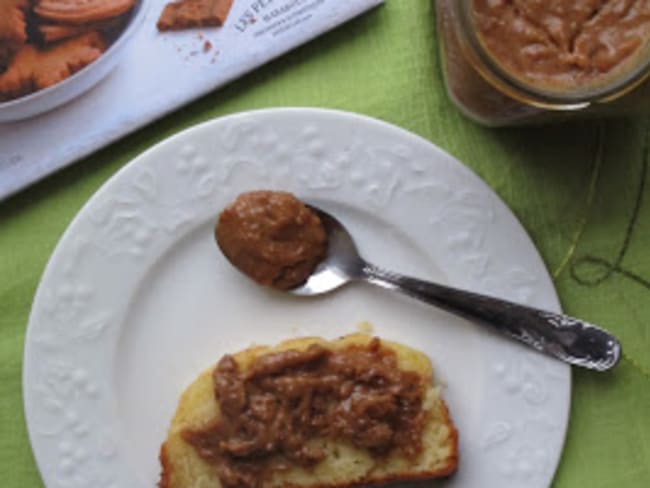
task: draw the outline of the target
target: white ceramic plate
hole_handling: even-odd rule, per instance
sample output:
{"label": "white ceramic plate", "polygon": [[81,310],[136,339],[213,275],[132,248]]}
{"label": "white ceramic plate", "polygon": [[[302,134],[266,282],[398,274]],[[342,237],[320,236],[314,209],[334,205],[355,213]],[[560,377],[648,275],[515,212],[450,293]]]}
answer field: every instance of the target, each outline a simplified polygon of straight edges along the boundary
{"label": "white ceramic plate", "polygon": [[348,224],[366,258],[392,269],[555,310],[560,310],[551,280],[531,241],[510,211],[483,182],[456,160],[421,138],[380,121],[341,112],[307,109],[279,109],[239,114],[206,123],[168,139],[134,160],[102,187],[73,221],[51,257],[35,298],[26,339],[24,363],[24,397],[30,440],[47,488],[123,488],[154,487],[159,471],[157,454],[182,389],[223,354],[258,343],[273,343],[299,335],[337,336],[355,331],[359,321],[371,321],[376,335],[400,341],[425,351],[431,358],[460,434],[461,459],[458,474],[443,485],[452,487],[549,487],[558,462],[567,425],[570,396],[570,368],[454,317],[399,296],[358,284],[320,299],[301,299],[260,288],[232,269],[215,247],[211,230],[219,211],[241,191],[264,188],[288,190],[321,204]]}

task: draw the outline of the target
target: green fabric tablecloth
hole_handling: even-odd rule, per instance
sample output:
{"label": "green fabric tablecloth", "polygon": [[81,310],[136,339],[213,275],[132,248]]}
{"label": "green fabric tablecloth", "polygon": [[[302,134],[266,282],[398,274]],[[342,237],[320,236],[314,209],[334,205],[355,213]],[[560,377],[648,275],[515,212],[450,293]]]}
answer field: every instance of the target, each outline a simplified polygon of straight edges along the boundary
{"label": "green fabric tablecloth", "polygon": [[22,409],[21,370],[24,336],[32,298],[47,260],[64,230],[87,199],[118,169],[153,144],[185,128],[211,118],[238,111],[272,106],[321,106],[353,111],[377,117],[415,132],[452,153],[486,180],[515,212],[532,237],[551,272],[566,312],[610,327],[621,339],[626,353],[619,367],[605,375],[575,369],[570,426],[564,454],[554,484],[558,488],[582,486],[593,488],[650,486],[650,190],[648,175],[650,118],[602,121],[544,128],[486,129],[466,120],[448,100],[441,79],[433,5],[430,0],[388,0],[387,5],[342,27],[220,91],[216,92],[103,150],[0,205],[0,459],[1,487],[18,488],[42,486],[29,446]]}

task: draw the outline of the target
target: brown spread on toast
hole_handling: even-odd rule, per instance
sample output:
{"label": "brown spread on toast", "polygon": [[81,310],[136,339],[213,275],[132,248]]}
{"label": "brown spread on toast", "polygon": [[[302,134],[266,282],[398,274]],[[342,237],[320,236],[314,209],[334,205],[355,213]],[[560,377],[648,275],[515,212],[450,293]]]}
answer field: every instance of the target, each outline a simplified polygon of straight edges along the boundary
{"label": "brown spread on toast", "polygon": [[257,358],[245,372],[241,371],[233,357],[226,354],[219,362],[213,373],[214,392],[220,406],[221,416],[215,423],[202,430],[185,430],[182,434],[184,439],[193,446],[199,456],[216,467],[220,481],[224,487],[255,488],[262,486],[262,480],[273,472],[294,465],[310,467],[320,462],[326,455],[319,446],[319,439],[343,440],[380,458],[398,449],[405,458],[416,458],[422,450],[421,437],[427,414],[422,407],[426,381],[416,372],[399,370],[396,354],[375,338],[366,345],[353,345],[334,351],[314,343],[304,351],[292,350],[266,354]]}

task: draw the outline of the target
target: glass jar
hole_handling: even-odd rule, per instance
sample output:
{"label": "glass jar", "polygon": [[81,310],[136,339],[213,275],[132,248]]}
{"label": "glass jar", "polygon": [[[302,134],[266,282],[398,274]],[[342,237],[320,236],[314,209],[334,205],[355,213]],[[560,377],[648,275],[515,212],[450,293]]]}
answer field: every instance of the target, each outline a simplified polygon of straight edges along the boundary
{"label": "glass jar", "polygon": [[473,16],[473,0],[436,0],[437,20],[443,71],[449,96],[465,115],[478,122],[490,126],[504,126],[569,120],[580,117],[618,115],[637,113],[648,113],[650,109],[650,58],[647,54],[648,45],[642,46],[632,66],[603,83],[563,91],[559,90],[552,91],[525,81],[506,71],[499,63],[481,40]]}

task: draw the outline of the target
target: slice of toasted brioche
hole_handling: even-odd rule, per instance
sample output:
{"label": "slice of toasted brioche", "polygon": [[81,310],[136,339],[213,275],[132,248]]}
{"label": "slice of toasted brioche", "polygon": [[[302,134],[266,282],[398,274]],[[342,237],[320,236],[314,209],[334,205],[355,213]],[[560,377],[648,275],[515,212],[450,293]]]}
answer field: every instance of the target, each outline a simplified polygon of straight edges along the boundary
{"label": "slice of toasted brioche", "polygon": [[[432,368],[429,360],[424,354],[400,344],[382,340],[380,345],[395,352],[400,370],[414,372],[421,376],[427,386],[422,407],[429,412],[422,434],[422,453],[415,459],[407,458],[397,452],[391,452],[388,456],[374,457],[366,451],[346,442],[328,440],[325,445],[326,457],[312,468],[294,467],[274,473],[260,485],[266,487],[311,487],[326,488],[377,485],[392,481],[423,480],[447,476],[455,471],[458,463],[457,442],[457,433],[438,388],[432,385]],[[222,486],[213,466],[201,458],[192,446],[183,439],[182,432],[187,429],[199,430],[214,424],[220,415],[219,405],[215,397],[212,375],[213,367],[199,376],[183,393],[166,439],[161,448],[160,457],[162,471],[159,488],[214,488]],[[255,359],[268,353],[290,350],[306,350],[311,344],[319,344],[334,351],[351,346],[367,346],[373,338],[362,334],[354,334],[332,341],[315,338],[304,338],[289,340],[274,347],[254,347],[235,354],[234,359],[244,373]]]}

